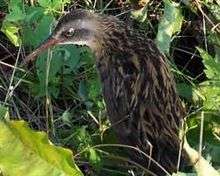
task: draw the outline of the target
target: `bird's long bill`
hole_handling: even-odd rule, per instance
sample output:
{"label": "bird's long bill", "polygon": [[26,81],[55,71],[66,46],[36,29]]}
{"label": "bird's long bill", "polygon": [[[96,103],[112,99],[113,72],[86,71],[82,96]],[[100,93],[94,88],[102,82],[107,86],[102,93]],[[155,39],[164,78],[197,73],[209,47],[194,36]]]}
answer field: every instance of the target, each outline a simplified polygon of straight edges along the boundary
{"label": "bird's long bill", "polygon": [[41,45],[25,58],[25,63],[29,63],[34,61],[38,55],[47,49],[59,43],[60,41],[57,39],[50,37],[44,41]]}

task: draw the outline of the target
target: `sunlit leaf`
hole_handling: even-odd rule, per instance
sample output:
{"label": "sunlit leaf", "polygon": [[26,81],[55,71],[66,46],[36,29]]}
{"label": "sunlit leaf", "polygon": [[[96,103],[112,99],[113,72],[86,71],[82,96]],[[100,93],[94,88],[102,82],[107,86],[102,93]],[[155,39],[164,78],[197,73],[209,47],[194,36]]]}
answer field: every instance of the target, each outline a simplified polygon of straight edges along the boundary
{"label": "sunlit leaf", "polygon": [[52,145],[48,139],[46,134],[42,132],[35,132],[30,129],[24,121],[16,121],[4,122],[0,121],[0,169],[4,175],[13,176],[17,175],[34,176],[49,176],[47,175],[54,176],[60,175],[67,176],[82,176],[82,174],[78,168],[73,162],[72,155],[71,151],[63,148]]}
{"label": "sunlit leaf", "polygon": [[18,34],[19,28],[17,26],[12,23],[5,21],[4,21],[2,26],[1,31],[5,33],[5,34],[9,39],[15,46],[19,46],[21,42],[21,40]]}
{"label": "sunlit leaf", "polygon": [[170,44],[172,41],[172,36],[176,33],[180,31],[182,25],[183,17],[181,13],[181,10],[178,3],[172,2],[168,0],[164,0],[165,5],[164,14],[163,18],[162,19],[159,24],[158,31],[157,35],[156,40],[157,45],[161,51],[167,54],[169,53],[170,45]]}
{"label": "sunlit leaf", "polygon": [[[220,69],[218,61],[208,54],[206,51],[201,48],[197,47],[198,50],[200,54],[203,59],[203,62],[205,66],[206,67],[205,72],[208,78],[220,78]],[[216,77],[217,76],[219,77]]]}

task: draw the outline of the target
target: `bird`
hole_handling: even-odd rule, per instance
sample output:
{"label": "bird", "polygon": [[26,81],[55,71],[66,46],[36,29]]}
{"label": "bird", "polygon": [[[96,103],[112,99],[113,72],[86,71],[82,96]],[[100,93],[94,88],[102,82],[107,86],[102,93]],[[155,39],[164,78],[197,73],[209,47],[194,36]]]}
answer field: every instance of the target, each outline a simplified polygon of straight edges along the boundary
{"label": "bird", "polygon": [[89,47],[94,54],[95,58],[96,67],[101,81],[103,97],[105,102],[108,116],[119,143],[127,146],[131,146],[137,150],[129,149],[128,154],[129,158],[133,161],[148,169],[152,173],[161,176],[174,173],[189,163],[188,155],[182,147],[182,141],[179,137],[179,132],[186,115],[186,111],[177,93],[174,77],[171,71],[169,63],[165,55],[161,53],[153,40],[147,38],[144,35],[116,17],[108,15],[95,13],[84,9],[75,9],[62,16],[49,37],[38,47],[30,54],[25,59],[26,63],[33,62],[38,55],[45,50],[54,46],[63,44],[84,45]]}

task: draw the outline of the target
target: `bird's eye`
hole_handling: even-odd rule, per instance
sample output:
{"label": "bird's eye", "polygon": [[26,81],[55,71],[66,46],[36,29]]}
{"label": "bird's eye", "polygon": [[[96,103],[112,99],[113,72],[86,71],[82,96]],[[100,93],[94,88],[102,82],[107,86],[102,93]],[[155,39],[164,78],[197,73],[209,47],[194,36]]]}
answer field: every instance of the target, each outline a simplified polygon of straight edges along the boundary
{"label": "bird's eye", "polygon": [[67,30],[64,34],[66,37],[70,37],[73,36],[75,31],[74,28],[71,28]]}

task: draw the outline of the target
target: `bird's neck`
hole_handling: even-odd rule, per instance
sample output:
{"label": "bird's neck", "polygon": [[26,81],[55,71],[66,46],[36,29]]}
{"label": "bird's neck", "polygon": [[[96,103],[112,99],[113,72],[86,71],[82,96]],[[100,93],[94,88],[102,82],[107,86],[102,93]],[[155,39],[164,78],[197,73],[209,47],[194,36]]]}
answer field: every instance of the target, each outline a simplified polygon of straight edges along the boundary
{"label": "bird's neck", "polygon": [[115,53],[125,53],[129,52],[128,50],[132,49],[134,43],[132,38],[136,38],[136,35],[132,29],[131,29],[125,24],[113,18],[105,18],[100,24],[97,28],[98,33],[97,31],[95,38],[95,44],[93,50],[97,58],[100,58],[105,56],[106,55],[111,55]]}

